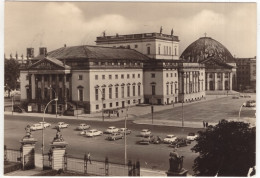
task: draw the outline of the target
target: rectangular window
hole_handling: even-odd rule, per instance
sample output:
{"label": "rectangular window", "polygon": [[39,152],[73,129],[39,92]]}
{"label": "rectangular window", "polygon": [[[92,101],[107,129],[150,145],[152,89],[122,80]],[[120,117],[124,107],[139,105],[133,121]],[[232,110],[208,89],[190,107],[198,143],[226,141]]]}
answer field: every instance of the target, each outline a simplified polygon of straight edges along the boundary
{"label": "rectangular window", "polygon": [[95,91],[95,99],[98,100],[99,98],[99,89],[96,88]]}
{"label": "rectangular window", "polygon": [[127,73],[127,79],[131,78],[130,77],[129,73],[128,75]]}
{"label": "rectangular window", "polygon": [[124,74],[121,74],[121,79],[124,79]]}
{"label": "rectangular window", "polygon": [[110,108],[113,106],[111,102],[110,104]]}
{"label": "rectangular window", "polygon": [[171,77],[173,77],[173,73],[171,73]]}
{"label": "rectangular window", "polygon": [[130,105],[130,100],[128,100],[128,104]]}
{"label": "rectangular window", "polygon": [[175,46],[175,57],[177,54],[177,50]]}
{"label": "rectangular window", "polygon": [[169,55],[171,55],[171,47],[169,47]]}
{"label": "rectangular window", "polygon": [[29,80],[29,75],[26,75],[26,80]]}
{"label": "rectangular window", "polygon": [[177,92],[176,82],[174,86],[175,90],[175,95]]}
{"label": "rectangular window", "polygon": [[115,98],[118,98],[118,87],[115,87]]}
{"label": "rectangular window", "polygon": [[147,53],[149,56],[150,52],[150,47],[147,47]]}
{"label": "rectangular window", "polygon": [[98,75],[95,75],[95,80],[98,80]]}
{"label": "rectangular window", "polygon": [[133,96],[135,96],[135,86],[133,86]]}
{"label": "rectangular window", "polygon": [[102,79],[105,79],[105,75],[102,75]]}
{"label": "rectangular window", "polygon": [[102,88],[102,99],[105,99],[105,88]]}
{"label": "rectangular window", "polygon": [[166,85],[167,89],[166,87],[166,94],[169,95],[169,85]]}
{"label": "rectangular window", "polygon": [[142,95],[141,94],[141,88],[139,84],[138,86],[138,96]]}
{"label": "rectangular window", "polygon": [[119,103],[117,101],[116,104],[117,108],[119,105]]}
{"label": "rectangular window", "polygon": [[173,84],[171,84],[171,94],[173,94]]}
{"label": "rectangular window", "polygon": [[132,78],[135,78],[135,74],[132,74]]}
{"label": "rectangular window", "polygon": [[160,56],[160,45],[158,48],[158,53]]}
{"label": "rectangular window", "polygon": [[118,75],[115,75],[115,79],[118,79]]}
{"label": "rectangular window", "polygon": [[168,56],[168,45],[166,48],[166,53]]}
{"label": "rectangular window", "polygon": [[124,86],[122,86],[121,89],[121,97],[124,98]]}
{"label": "rectangular window", "polygon": [[110,86],[109,91],[109,99],[112,99],[112,88]]}
{"label": "rectangular window", "polygon": [[168,73],[166,73],[166,77],[168,77]]}
{"label": "rectangular window", "polygon": [[155,89],[155,85],[152,85],[152,95],[155,95],[156,93]]}
{"label": "rectangular window", "polygon": [[177,73],[175,73],[175,77],[177,77]]}
{"label": "rectangular window", "polygon": [[138,45],[135,45],[135,48],[138,48]]}
{"label": "rectangular window", "polygon": [[83,80],[83,76],[82,75],[78,75],[78,80]]}
{"label": "rectangular window", "polygon": [[151,78],[155,78],[155,73],[151,73]]}
{"label": "rectangular window", "polygon": [[109,79],[112,79],[112,75],[109,75]]}
{"label": "rectangular window", "polygon": [[79,94],[79,101],[81,101],[82,103],[83,99],[83,89],[81,88],[78,90]]}
{"label": "rectangular window", "polygon": [[99,109],[99,105],[96,105],[96,110],[98,110]]}
{"label": "rectangular window", "polygon": [[138,74],[138,78],[140,78],[140,74]]}
{"label": "rectangular window", "polygon": [[130,86],[127,86],[127,97],[130,97]]}
{"label": "rectangular window", "polygon": [[103,109],[105,109],[106,108],[106,104],[103,104]]}

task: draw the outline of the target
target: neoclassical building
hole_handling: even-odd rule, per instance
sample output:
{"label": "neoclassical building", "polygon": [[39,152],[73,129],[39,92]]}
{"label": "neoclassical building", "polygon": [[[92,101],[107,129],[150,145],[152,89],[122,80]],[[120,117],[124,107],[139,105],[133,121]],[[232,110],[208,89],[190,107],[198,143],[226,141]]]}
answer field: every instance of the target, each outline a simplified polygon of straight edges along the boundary
{"label": "neoclassical building", "polygon": [[197,63],[205,65],[205,91],[227,90],[231,90],[236,89],[236,63],[233,57],[226,47],[217,41],[209,37],[202,37],[197,40],[189,45],[184,51],[181,56],[181,58],[184,62],[191,63]]}

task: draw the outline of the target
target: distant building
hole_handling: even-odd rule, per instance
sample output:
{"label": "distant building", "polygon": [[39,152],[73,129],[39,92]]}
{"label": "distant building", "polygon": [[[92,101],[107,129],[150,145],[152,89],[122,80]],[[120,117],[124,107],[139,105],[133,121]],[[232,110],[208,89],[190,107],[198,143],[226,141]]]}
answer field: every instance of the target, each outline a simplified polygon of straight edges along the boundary
{"label": "distant building", "polygon": [[237,66],[237,86],[238,90],[242,91],[246,89],[256,89],[256,57],[252,58],[235,58]]}

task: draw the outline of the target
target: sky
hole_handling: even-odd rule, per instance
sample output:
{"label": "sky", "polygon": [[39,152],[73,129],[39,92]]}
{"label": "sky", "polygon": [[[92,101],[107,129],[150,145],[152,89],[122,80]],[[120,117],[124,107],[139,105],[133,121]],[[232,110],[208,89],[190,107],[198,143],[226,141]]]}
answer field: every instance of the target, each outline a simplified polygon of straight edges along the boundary
{"label": "sky", "polygon": [[142,33],[159,32],[161,25],[165,34],[170,34],[172,28],[174,31],[174,35],[179,36],[180,42],[180,54],[193,42],[206,34],[224,45],[231,53],[237,57],[253,57],[257,55],[256,42],[257,44],[257,4],[253,2],[251,3],[182,3],[170,2],[166,3],[130,2],[5,2],[4,13],[4,53],[8,56],[12,53],[13,57],[17,51],[19,56],[23,55],[26,56],[26,48],[31,47],[35,48],[35,55],[39,54],[39,47],[46,47],[50,51],[64,46],[87,45],[95,45],[96,36],[101,36],[103,31],[106,31],[106,35],[127,34]]}

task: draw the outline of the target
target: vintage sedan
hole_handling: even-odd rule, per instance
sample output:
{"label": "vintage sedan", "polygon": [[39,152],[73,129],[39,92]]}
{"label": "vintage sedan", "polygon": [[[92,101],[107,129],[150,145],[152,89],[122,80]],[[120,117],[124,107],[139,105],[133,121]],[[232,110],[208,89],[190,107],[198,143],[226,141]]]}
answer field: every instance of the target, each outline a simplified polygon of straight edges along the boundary
{"label": "vintage sedan", "polygon": [[38,123],[36,124],[34,124],[31,126],[30,127],[31,130],[34,131],[43,129],[43,125]]}
{"label": "vintage sedan", "polygon": [[195,134],[196,133],[191,132],[189,134],[188,132],[187,140],[193,141],[199,136]]}
{"label": "vintage sedan", "polygon": [[68,128],[69,124],[67,124],[63,122],[58,122],[58,123],[57,127],[62,128]]}
{"label": "vintage sedan", "polygon": [[121,128],[120,127],[119,132],[124,135],[126,131],[126,135],[131,134],[131,130],[130,130],[126,128]]}
{"label": "vintage sedan", "polygon": [[177,139],[168,146],[176,148],[177,146],[177,148],[186,146],[191,143],[191,141],[184,138],[179,138]]}
{"label": "vintage sedan", "polygon": [[114,133],[110,135],[107,137],[107,140],[113,140],[114,141],[119,139],[123,139],[123,134],[119,133]]}
{"label": "vintage sedan", "polygon": [[140,132],[140,136],[144,137],[149,136],[151,135],[151,131],[148,129],[144,129]]}
{"label": "vintage sedan", "polygon": [[95,129],[90,129],[92,130],[86,131],[86,136],[89,137],[99,136],[103,134],[103,132],[101,131],[99,131]]}
{"label": "vintage sedan", "polygon": [[84,124],[86,123],[81,123],[80,125],[76,127],[76,130],[85,130],[90,128],[90,125]]}
{"label": "vintage sedan", "polygon": [[103,133],[109,133],[107,134],[115,133],[119,131],[119,129],[113,126],[109,127],[108,126],[108,130],[107,128],[106,131]]}
{"label": "vintage sedan", "polygon": [[169,144],[175,141],[177,138],[175,135],[167,135],[166,138],[164,138],[163,142]]}
{"label": "vintage sedan", "polygon": [[46,122],[39,122],[39,124],[43,124],[43,127],[46,128],[51,126],[51,124]]}

